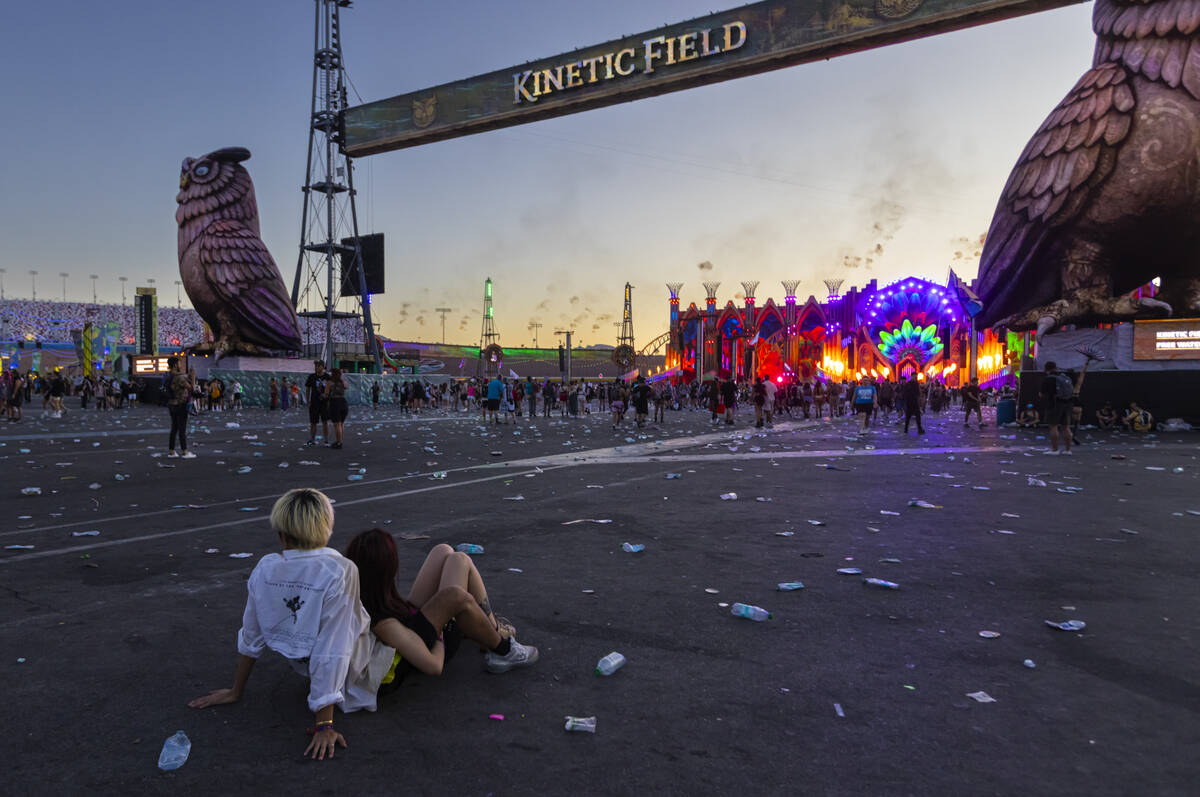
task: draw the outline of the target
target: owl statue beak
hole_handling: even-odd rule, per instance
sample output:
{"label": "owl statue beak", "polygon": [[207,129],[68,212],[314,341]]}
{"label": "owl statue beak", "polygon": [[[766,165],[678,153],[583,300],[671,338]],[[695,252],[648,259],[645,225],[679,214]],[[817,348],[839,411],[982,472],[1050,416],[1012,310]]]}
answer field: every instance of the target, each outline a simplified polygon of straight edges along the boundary
{"label": "owl statue beak", "polygon": [[180,182],[179,186],[181,190],[187,188],[190,183],[189,175],[185,173],[180,176]]}

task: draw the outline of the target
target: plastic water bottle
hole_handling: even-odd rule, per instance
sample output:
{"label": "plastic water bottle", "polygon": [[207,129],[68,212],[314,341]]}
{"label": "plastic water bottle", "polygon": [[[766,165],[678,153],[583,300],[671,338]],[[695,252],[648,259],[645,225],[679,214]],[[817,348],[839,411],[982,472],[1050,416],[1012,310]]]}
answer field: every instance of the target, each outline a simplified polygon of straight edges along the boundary
{"label": "plastic water bottle", "polygon": [[766,610],[760,607],[741,603],[734,603],[731,608],[731,614],[759,622],[771,619],[772,615]]}
{"label": "plastic water bottle", "polygon": [[596,717],[580,717],[566,716],[565,731],[574,731],[595,733],[596,729]]}
{"label": "plastic water bottle", "polygon": [[635,553],[643,551],[645,548],[645,544],[632,544],[628,542],[624,542],[622,545],[622,551],[629,553]]}
{"label": "plastic water bottle", "polygon": [[455,548],[456,551],[476,555],[483,554],[485,550],[482,545],[466,543],[460,543]]}
{"label": "plastic water bottle", "polygon": [[594,671],[596,675],[600,675],[607,676],[612,674],[626,663],[626,658],[620,653],[614,651],[602,658],[597,664]]}
{"label": "plastic water bottle", "polygon": [[158,768],[163,771],[170,771],[180,768],[186,761],[189,755],[191,745],[190,740],[181,729],[165,741],[158,762]]}

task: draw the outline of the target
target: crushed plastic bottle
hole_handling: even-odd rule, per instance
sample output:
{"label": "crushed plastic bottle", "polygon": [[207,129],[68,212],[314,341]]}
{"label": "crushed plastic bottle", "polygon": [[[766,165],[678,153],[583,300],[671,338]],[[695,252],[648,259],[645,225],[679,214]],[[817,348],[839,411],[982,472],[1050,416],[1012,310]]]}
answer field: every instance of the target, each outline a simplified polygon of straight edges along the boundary
{"label": "crushed plastic bottle", "polygon": [[474,555],[484,554],[485,550],[482,545],[466,543],[461,543],[454,547],[456,551]]}
{"label": "crushed plastic bottle", "polygon": [[596,729],[596,717],[583,717],[565,716],[565,731],[573,731],[595,733]]}
{"label": "crushed plastic bottle", "polygon": [[771,619],[773,615],[761,607],[739,603],[734,603],[731,608],[732,615],[760,622]]}
{"label": "crushed plastic bottle", "polygon": [[778,591],[792,591],[802,589],[804,588],[804,583],[798,581],[779,583],[777,586]]}
{"label": "crushed plastic bottle", "polygon": [[165,741],[158,760],[158,768],[162,771],[170,771],[180,768],[186,761],[190,753],[191,743],[185,733],[181,729]]}
{"label": "crushed plastic bottle", "polygon": [[863,584],[889,589],[896,590],[901,586],[897,583],[877,578],[863,578]]}
{"label": "crushed plastic bottle", "polygon": [[622,545],[622,551],[629,553],[637,553],[645,550],[645,544],[632,544],[628,542],[624,542]]}
{"label": "crushed plastic bottle", "polygon": [[612,674],[626,663],[626,658],[620,653],[615,651],[608,654],[598,661],[594,671],[595,675],[602,675],[607,676]]}

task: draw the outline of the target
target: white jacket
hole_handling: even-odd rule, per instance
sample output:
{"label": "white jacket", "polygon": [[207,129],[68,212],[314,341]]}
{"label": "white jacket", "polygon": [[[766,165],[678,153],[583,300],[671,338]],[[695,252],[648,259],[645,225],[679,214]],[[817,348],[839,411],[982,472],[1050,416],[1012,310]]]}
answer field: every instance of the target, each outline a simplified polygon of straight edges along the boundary
{"label": "white jacket", "polygon": [[308,707],[315,712],[328,705],[339,704],[346,713],[361,709],[376,710],[376,691],[394,656],[394,650],[378,641],[370,631],[370,620],[359,599],[359,579],[356,566],[331,547],[309,550],[290,549],[262,557],[248,580],[248,598],[238,639],[238,652],[257,659],[266,646],[288,659],[296,670],[311,679]]}

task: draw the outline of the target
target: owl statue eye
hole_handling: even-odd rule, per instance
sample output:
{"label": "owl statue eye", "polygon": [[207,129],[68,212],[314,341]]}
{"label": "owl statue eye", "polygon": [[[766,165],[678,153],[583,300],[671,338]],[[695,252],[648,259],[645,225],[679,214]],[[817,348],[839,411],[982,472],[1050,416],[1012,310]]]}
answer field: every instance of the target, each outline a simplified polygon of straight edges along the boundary
{"label": "owl statue eye", "polygon": [[208,175],[210,171],[209,167],[205,165],[200,165],[194,169],[194,174],[199,177],[203,177]]}

